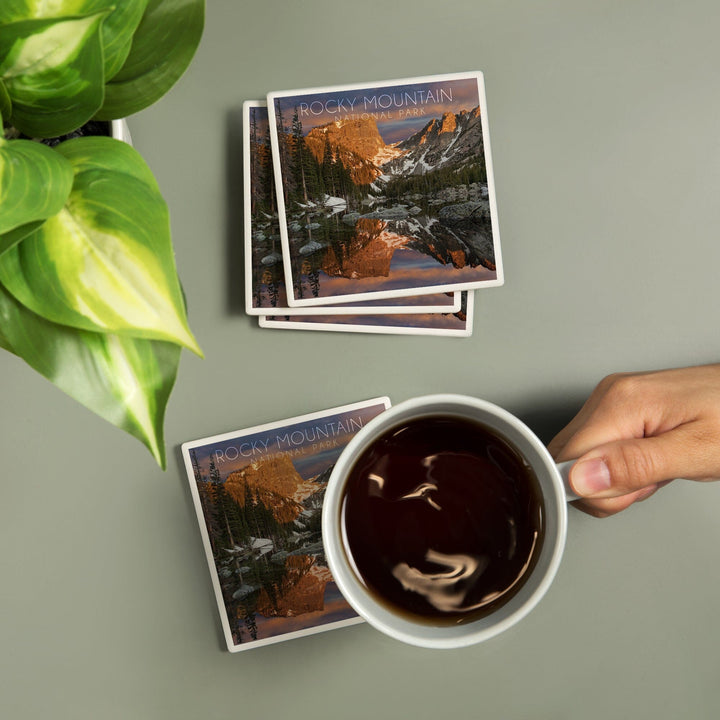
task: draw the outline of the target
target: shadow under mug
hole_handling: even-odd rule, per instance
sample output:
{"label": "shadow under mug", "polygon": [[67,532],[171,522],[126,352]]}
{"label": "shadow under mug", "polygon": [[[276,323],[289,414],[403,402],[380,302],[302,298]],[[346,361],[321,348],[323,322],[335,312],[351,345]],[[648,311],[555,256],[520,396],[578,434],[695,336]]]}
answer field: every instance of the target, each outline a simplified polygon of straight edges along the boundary
{"label": "shadow under mug", "polygon": [[[322,521],[322,535],[328,566],[339,589],[352,608],[372,626],[395,639],[417,646],[431,648],[457,648],[484,641],[513,626],[534,608],[549,588],[559,567],[565,544],[567,523],[567,502],[576,498],[569,486],[567,475],[573,461],[557,465],[541,441],[521,420],[502,408],[486,401],[463,395],[439,394],[419,397],[400,403],[377,416],[358,432],[342,452],[330,476],[323,504]],[[438,625],[409,619],[374,597],[354,570],[343,541],[342,508],[346,482],[357,458],[384,433],[411,420],[434,416],[455,417],[477,422],[493,430],[516,448],[534,470],[541,490],[544,507],[544,540],[534,568],[522,587],[511,599],[487,616],[465,623],[449,625]]]}

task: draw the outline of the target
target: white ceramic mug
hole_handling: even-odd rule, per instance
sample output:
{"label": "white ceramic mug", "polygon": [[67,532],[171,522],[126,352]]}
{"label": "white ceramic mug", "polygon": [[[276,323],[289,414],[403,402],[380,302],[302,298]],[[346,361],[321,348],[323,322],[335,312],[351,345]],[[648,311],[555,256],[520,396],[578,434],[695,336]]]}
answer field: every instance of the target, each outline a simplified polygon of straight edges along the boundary
{"label": "white ceramic mug", "polygon": [[[489,402],[463,395],[442,394],[414,398],[386,410],[367,424],[344,449],[331,474],[323,503],[322,529],[325,552],[330,570],[342,594],[356,612],[375,628],[396,639],[418,646],[432,648],[454,648],[470,645],[490,638],[515,624],[533,609],[546,592],[553,580],[561,560],[566,536],[568,500],[575,499],[567,480],[567,473],[573,461],[557,465],[543,444],[525,424],[509,412]],[[506,603],[487,616],[464,624],[436,625],[426,622],[414,622],[375,599],[355,572],[344,545],[341,513],[346,480],[357,458],[385,432],[408,421],[431,416],[453,416],[478,422],[499,434],[518,450],[534,470],[540,485],[544,504],[544,541],[534,569],[520,590]]]}

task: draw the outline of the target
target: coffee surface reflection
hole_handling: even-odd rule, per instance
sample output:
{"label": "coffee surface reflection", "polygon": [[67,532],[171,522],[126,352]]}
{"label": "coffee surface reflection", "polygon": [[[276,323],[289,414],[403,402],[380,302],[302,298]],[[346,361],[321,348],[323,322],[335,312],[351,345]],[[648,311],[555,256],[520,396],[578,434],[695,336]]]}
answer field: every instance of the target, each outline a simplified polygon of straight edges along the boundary
{"label": "coffee surface reflection", "polygon": [[439,625],[471,621],[490,614],[517,593],[535,565],[543,540],[543,502],[536,475],[513,446],[487,427],[466,419],[450,416],[434,416],[415,419],[387,431],[360,455],[349,473],[340,514],[345,550],[360,580],[376,598],[393,610],[414,620]]}

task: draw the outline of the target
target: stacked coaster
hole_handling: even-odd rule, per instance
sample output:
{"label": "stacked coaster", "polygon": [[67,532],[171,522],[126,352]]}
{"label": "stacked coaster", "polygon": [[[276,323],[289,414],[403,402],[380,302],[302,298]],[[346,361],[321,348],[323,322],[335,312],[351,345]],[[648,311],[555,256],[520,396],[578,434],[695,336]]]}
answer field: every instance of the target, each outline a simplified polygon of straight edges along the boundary
{"label": "stacked coaster", "polygon": [[244,166],[246,309],[265,328],[466,336],[472,335],[474,290],[502,285],[503,277],[483,77],[479,71],[381,82],[268,93],[267,100],[244,102]]}

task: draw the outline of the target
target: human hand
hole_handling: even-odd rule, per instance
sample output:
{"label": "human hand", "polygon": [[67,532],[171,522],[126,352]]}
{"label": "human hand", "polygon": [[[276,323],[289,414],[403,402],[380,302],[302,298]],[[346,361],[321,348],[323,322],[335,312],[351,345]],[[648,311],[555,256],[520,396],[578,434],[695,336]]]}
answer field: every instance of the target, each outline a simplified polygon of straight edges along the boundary
{"label": "human hand", "polygon": [[623,373],[611,375],[600,382],[578,414],[548,445],[551,454],[559,462],[578,458],[570,471],[569,479],[573,490],[582,498],[575,503],[576,507],[598,517],[612,515],[651,495],[660,487],[678,477],[702,481],[720,478],[720,364],[643,373]]}

